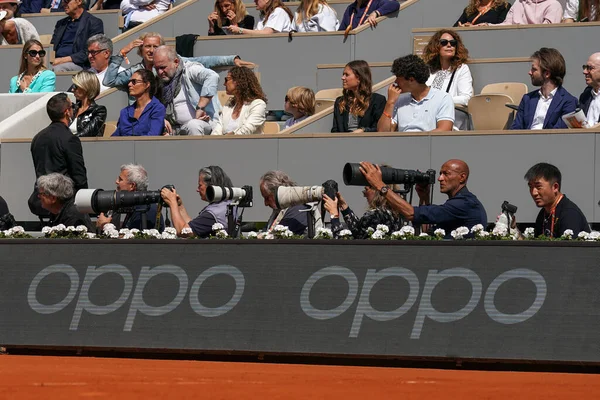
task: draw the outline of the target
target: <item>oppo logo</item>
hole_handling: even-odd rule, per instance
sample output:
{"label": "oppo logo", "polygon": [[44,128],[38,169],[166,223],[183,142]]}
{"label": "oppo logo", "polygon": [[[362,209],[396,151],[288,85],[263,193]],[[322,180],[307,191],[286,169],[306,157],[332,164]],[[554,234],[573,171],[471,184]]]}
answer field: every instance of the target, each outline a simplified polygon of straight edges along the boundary
{"label": "oppo logo", "polygon": [[[422,287],[417,277],[411,270],[400,267],[393,267],[381,270],[368,269],[364,281],[360,284],[357,277],[350,269],[339,266],[331,266],[322,269],[311,275],[302,288],[300,301],[302,309],[307,316],[319,320],[326,320],[338,317],[353,306],[358,296],[358,301],[354,310],[354,316],[348,337],[358,337],[364,316],[380,322],[393,320],[399,318],[416,306],[417,310],[410,337],[412,339],[419,339],[427,319],[442,323],[448,323],[460,320],[468,316],[483,299],[484,309],[490,319],[501,324],[515,324],[523,322],[535,315],[543,305],[547,292],[547,286],[543,277],[535,271],[528,269],[515,269],[507,271],[497,276],[486,289],[475,271],[465,268],[453,268],[440,271],[435,269],[430,269]],[[508,314],[501,312],[496,308],[495,299],[498,287],[513,279],[525,279],[530,281],[536,286],[536,297],[532,304],[524,304],[520,313]],[[408,281],[409,291],[406,301],[394,310],[380,312],[370,304],[370,294],[375,284],[389,277],[398,277]],[[432,304],[432,296],[439,284],[448,278],[462,278],[470,283],[471,291],[464,294],[468,301],[461,309],[451,312],[443,312],[436,310]],[[337,276],[345,279],[348,285],[348,291],[345,300],[337,307],[330,309],[319,309],[313,306],[310,299],[313,287],[318,281],[329,276]]]}
{"label": "oppo logo", "polygon": [[[116,264],[106,265],[99,267],[89,265],[82,280],[76,269],[69,265],[63,264],[49,266],[38,273],[31,282],[28,292],[28,302],[31,309],[41,314],[53,314],[62,310],[74,301],[76,302],[73,316],[70,325],[70,330],[77,330],[84,311],[90,314],[99,316],[109,314],[128,304],[128,311],[123,330],[131,331],[138,313],[148,316],[155,317],[164,315],[176,309],[184,301],[187,295],[190,307],[197,315],[210,318],[224,315],[236,306],[243,295],[245,284],[244,275],[235,267],[228,265],[219,265],[207,269],[194,279],[190,278],[182,268],[174,265],[162,265],[151,268],[146,266],[141,268],[139,276],[135,280],[129,269],[121,265]],[[235,281],[235,288],[229,300],[224,304],[217,307],[208,307],[200,303],[199,296],[203,284],[208,278],[221,274],[230,275]],[[94,282],[103,274],[117,274],[122,278],[124,285],[123,290],[118,299],[110,304],[98,305],[93,303],[90,299],[90,292],[95,287]],[[178,290],[172,294],[172,299],[166,304],[158,306],[148,305],[144,298],[144,289],[150,280],[155,279],[162,275],[171,275],[177,279],[179,286]],[[60,301],[52,305],[41,304],[37,297],[37,289],[41,282],[52,274],[60,274],[70,281],[70,288],[66,296]]]}

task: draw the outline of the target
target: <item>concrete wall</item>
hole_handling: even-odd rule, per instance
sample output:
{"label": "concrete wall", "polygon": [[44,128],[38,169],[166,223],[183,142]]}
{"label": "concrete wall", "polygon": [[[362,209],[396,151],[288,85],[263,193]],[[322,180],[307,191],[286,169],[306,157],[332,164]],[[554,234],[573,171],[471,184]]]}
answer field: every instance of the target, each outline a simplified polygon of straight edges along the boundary
{"label": "concrete wall", "polygon": [[[0,122],[10,117],[21,110],[34,102],[40,98],[46,96],[48,93],[33,93],[29,94],[0,94]],[[2,126],[0,123],[0,127]]]}

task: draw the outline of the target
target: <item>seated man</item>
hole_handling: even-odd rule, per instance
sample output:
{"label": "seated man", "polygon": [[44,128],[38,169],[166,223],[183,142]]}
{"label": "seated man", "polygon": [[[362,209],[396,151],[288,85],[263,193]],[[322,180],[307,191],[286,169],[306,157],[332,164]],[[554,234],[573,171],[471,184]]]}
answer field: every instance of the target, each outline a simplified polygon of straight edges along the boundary
{"label": "seated man", "polygon": [[545,163],[538,163],[529,169],[523,178],[528,182],[530,194],[537,207],[541,208],[535,223],[535,237],[543,235],[550,238],[558,238],[562,236],[565,230],[569,229],[573,231],[573,236],[576,237],[581,231],[590,232],[589,224],[581,211],[576,204],[571,201],[560,191],[562,178],[559,169],[553,165]]}
{"label": "seated man", "polygon": [[122,0],[120,4],[120,8],[125,20],[124,29],[128,30],[137,26],[153,18],[162,14],[168,10],[171,2],[171,0]]}
{"label": "seated man", "polygon": [[[108,223],[113,223],[118,229],[122,228],[131,229],[157,229],[160,231],[164,230],[164,221],[161,214],[159,228],[156,228],[157,208],[157,204],[155,203],[147,206],[145,205],[135,207],[135,211],[128,212],[123,216],[120,214],[111,214],[107,216],[103,213],[100,214],[96,222],[96,226],[101,229]],[[120,173],[115,182],[117,191],[127,191],[131,192],[148,190],[148,173],[142,165],[134,164],[126,164],[121,166]],[[146,219],[146,226],[144,227],[142,223],[142,217],[145,212]]]}
{"label": "seated man", "polygon": [[100,84],[100,93],[110,88],[103,85],[104,78],[107,71],[108,64],[113,52],[113,45],[112,40],[103,34],[98,34],[91,37],[87,40],[88,59],[91,66],[90,70],[96,74]]}
{"label": "seated man", "polygon": [[167,46],[161,46],[154,51],[154,65],[158,78],[164,83],[162,101],[166,108],[166,132],[182,135],[209,135],[212,131],[215,118],[219,118],[219,113],[221,109],[217,94],[219,75],[215,72],[204,67],[200,64],[183,61],[176,53],[174,48]]}
{"label": "seated man", "polygon": [[54,72],[67,71],[78,71],[89,67],[87,52],[87,40],[94,35],[104,33],[102,20],[92,15],[84,9],[84,3],[88,0],[64,0],[65,12],[68,16],[60,20],[56,23],[51,42],[54,46],[55,58],[52,64]]}
{"label": "seated man", "polygon": [[[212,226],[216,223],[221,223],[226,231],[228,227],[227,209],[231,201],[229,200],[211,203],[202,209],[197,217],[192,219],[186,210],[181,199],[175,189],[164,188],[161,192],[162,199],[170,206],[173,225],[179,236],[186,237],[191,235],[182,233],[184,228],[189,228],[192,232],[191,236],[197,236],[203,238],[207,238],[213,233]],[[200,169],[199,173],[197,190],[202,200],[207,201],[206,190],[208,186],[219,186],[232,187],[233,185],[230,179],[220,167],[216,166],[208,166]]]}
{"label": "seated man", "polygon": [[451,238],[451,231],[459,227],[464,226],[470,229],[477,224],[487,226],[487,217],[485,209],[477,197],[468,190],[466,186],[470,171],[468,166],[463,160],[451,159],[442,165],[438,181],[440,185],[440,192],[448,195],[448,199],[443,205],[430,205],[429,185],[425,186],[418,185],[417,190],[420,200],[420,206],[414,207],[383,183],[380,167],[367,162],[361,162],[361,170],[371,187],[375,188],[388,202],[391,207],[396,210],[407,220],[411,221],[415,224],[434,224],[438,227],[445,230],[446,238]]}
{"label": "seated man", "polygon": [[510,129],[566,129],[567,127],[561,117],[576,110],[577,104],[577,99],[566,91],[562,85],[566,70],[564,58],[558,50],[551,48],[542,48],[531,55],[531,68],[529,72],[533,86],[539,86],[540,90],[533,91],[525,95],[521,100],[515,119]]}
{"label": "seated man", "polygon": [[396,76],[396,80],[388,89],[388,99],[383,113],[378,122],[377,128],[378,132],[391,132],[396,131],[400,132],[415,131],[452,131],[455,118],[453,101],[451,96],[446,92],[427,86],[426,83],[430,74],[429,68],[419,56],[413,55],[409,55],[393,60],[392,73]]}
{"label": "seated man", "polygon": [[19,13],[22,14],[36,13],[40,13],[45,3],[45,0],[24,0],[20,3],[19,8]]}
{"label": "seated man", "polygon": [[285,173],[281,171],[269,171],[262,176],[260,180],[260,191],[264,201],[264,205],[273,209],[272,213],[267,223],[267,231],[271,231],[277,225],[282,225],[287,227],[296,235],[303,235],[307,227],[307,212],[303,211],[309,208],[303,204],[280,210],[275,200],[275,194],[279,186],[296,186],[296,183]]}
{"label": "seated man", "polygon": [[77,226],[82,225],[86,226],[89,232],[93,232],[95,229],[88,215],[80,213],[74,205],[74,197],[75,193],[73,180],[66,176],[59,173],[51,173],[51,174],[40,176],[37,180],[38,195],[42,207],[51,213],[50,226],[56,226],[60,224],[67,226]]}
{"label": "seated man", "polygon": [[579,98],[579,106],[583,111],[585,113],[588,127],[593,127],[600,123],[600,52],[591,55],[588,60],[586,65],[583,66],[583,72],[587,86]]}
{"label": "seated man", "polygon": [[10,0],[0,0],[0,45],[6,45],[23,44],[32,39],[39,40],[40,39],[37,31],[32,23],[23,18],[16,18],[16,16],[18,5],[16,1]]}

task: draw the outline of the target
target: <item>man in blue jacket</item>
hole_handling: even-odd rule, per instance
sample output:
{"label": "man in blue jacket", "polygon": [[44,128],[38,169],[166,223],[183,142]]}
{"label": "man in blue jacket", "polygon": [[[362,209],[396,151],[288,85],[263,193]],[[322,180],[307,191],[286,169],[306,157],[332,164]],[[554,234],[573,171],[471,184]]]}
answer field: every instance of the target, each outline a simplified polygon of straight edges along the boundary
{"label": "man in blue jacket", "polygon": [[531,57],[531,69],[529,73],[533,85],[541,88],[525,95],[521,100],[517,114],[510,129],[529,129],[533,130],[540,129],[566,129],[567,127],[561,117],[566,114],[573,112],[577,106],[577,99],[565,90],[562,86],[566,70],[564,58],[558,50],[544,47],[534,53]]}
{"label": "man in blue jacket", "polygon": [[51,42],[54,46],[55,58],[52,64],[54,72],[73,71],[78,71],[91,67],[88,61],[87,46],[87,41],[91,36],[104,33],[102,21],[85,10],[85,0],[63,0],[63,4],[67,17],[58,21],[55,26]]}

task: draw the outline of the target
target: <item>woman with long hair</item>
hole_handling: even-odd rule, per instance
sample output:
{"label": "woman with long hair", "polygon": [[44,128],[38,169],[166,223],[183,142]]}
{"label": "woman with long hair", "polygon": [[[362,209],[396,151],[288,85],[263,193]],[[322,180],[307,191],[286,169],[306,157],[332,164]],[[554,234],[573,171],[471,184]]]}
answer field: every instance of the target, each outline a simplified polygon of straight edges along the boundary
{"label": "woman with long hair", "polygon": [[54,72],[46,68],[44,61],[46,53],[41,44],[38,40],[29,40],[24,44],[21,58],[21,62],[18,75],[11,78],[9,93],[30,93],[53,92],[55,89],[56,76]]}
{"label": "woman with long hair", "polygon": [[600,0],[567,0],[564,8],[563,19],[564,23],[597,21],[600,20]]}
{"label": "woman with long hair", "polygon": [[394,12],[399,10],[400,6],[399,2],[394,0],[356,0],[346,8],[345,12],[338,30],[343,31],[347,33],[351,30],[356,28],[361,25],[368,24],[374,28],[377,24],[377,18]]}
{"label": "woman with long hair", "polygon": [[[458,33],[449,29],[442,29],[434,34],[425,48],[423,54],[423,58],[425,62],[429,67],[431,74],[426,84],[429,86],[447,93],[451,95],[455,105],[459,105],[466,106],[473,95],[472,75],[469,68],[466,63],[468,60],[468,50],[464,47],[462,39]],[[468,117],[466,113],[462,112],[456,112],[455,127],[460,130],[468,129]]]}
{"label": "woman with long hair", "polygon": [[254,17],[248,14],[244,3],[240,0],[215,0],[214,11],[208,16],[209,26],[208,36],[219,35],[225,35],[230,31],[223,29],[227,27],[253,29],[254,25]]}
{"label": "woman with long hair", "polygon": [[221,118],[215,119],[215,125],[211,135],[237,135],[262,134],[265,121],[266,121],[266,103],[267,99],[261,87],[255,74],[251,69],[244,67],[233,67],[228,73],[225,79],[225,83],[226,93],[232,97],[223,108]]}
{"label": "woman with long hair", "polygon": [[505,0],[469,0],[469,4],[464,10],[460,17],[454,25],[454,27],[464,27],[486,23],[493,24],[498,24],[504,21],[511,6],[512,5]]}
{"label": "woman with long hair", "polygon": [[331,132],[376,132],[378,121],[382,114],[386,103],[386,98],[379,94],[372,92],[372,80],[370,68],[367,62],[363,60],[354,60],[347,64],[344,69],[342,77],[343,91],[343,95],[337,98],[335,102],[334,109],[333,126]]}
{"label": "woman with long hair", "polygon": [[157,79],[152,71],[145,69],[141,69],[134,72],[128,84],[130,96],[135,98],[135,102],[122,110],[119,119],[116,130],[112,136],[158,136],[163,134],[166,110],[164,106],[157,97],[159,97],[159,88]]}
{"label": "woman with long hair", "polygon": [[105,106],[96,104],[94,100],[100,92],[100,85],[95,73],[85,70],[77,73],[72,79],[74,87],[74,94],[77,101],[73,106],[73,120],[70,126],[71,131],[76,135],[82,137],[103,136],[103,130],[107,115],[107,110]]}
{"label": "woman with long hair", "polygon": [[254,30],[237,27],[227,27],[230,33],[237,34],[270,34],[284,32],[289,32],[292,28],[292,23],[293,15],[289,8],[280,0],[254,0],[257,9],[260,13],[260,19]]}
{"label": "woman with long hair", "polygon": [[333,31],[338,31],[339,23],[335,10],[329,6],[327,0],[301,0],[299,5],[295,13],[292,23],[292,30],[299,32],[310,32]]}

